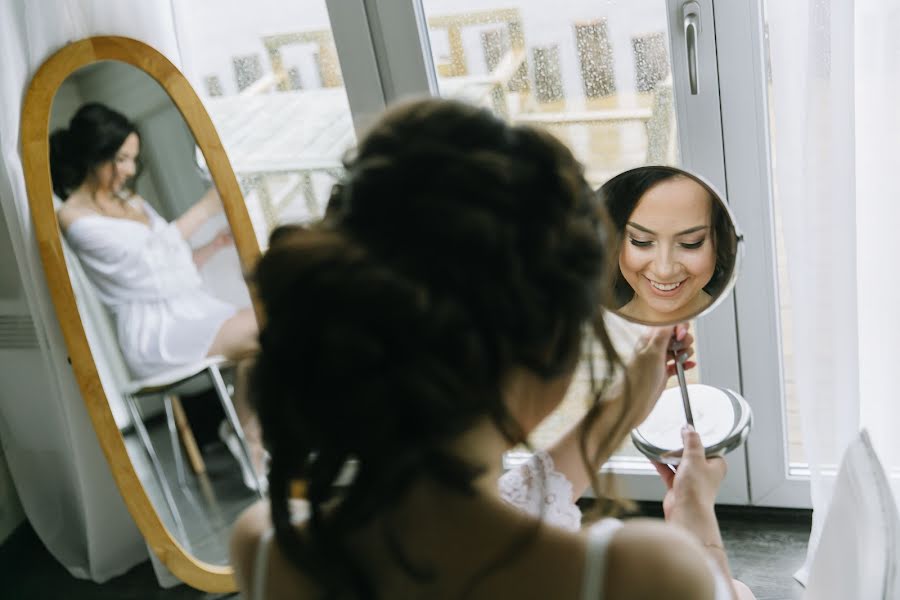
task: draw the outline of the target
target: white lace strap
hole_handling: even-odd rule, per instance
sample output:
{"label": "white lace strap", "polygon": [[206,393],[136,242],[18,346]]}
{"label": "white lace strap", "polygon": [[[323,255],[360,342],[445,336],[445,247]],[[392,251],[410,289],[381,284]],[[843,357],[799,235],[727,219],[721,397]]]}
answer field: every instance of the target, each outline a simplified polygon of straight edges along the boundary
{"label": "white lace strap", "polygon": [[546,523],[576,532],[580,527],[582,513],[573,500],[573,490],[571,482],[561,473],[556,470],[552,457],[544,450],[539,450],[526,461],[503,474],[498,481],[500,496],[507,502],[530,515],[543,518]]}
{"label": "white lace strap", "polygon": [[270,547],[274,530],[270,527],[261,536],[258,544],[254,566],[252,588],[252,594],[250,600],[264,600],[265,596],[265,590],[267,566]]}
{"label": "white lace strap", "polygon": [[609,518],[598,522],[589,529],[582,586],[582,600],[602,600],[606,569],[606,554],[607,548],[615,532],[622,527],[622,523],[616,519]]}

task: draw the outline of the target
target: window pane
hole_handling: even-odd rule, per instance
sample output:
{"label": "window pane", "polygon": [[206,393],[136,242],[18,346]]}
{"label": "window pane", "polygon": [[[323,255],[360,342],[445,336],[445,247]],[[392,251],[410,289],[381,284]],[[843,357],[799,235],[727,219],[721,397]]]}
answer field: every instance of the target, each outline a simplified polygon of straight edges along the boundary
{"label": "window pane", "polygon": [[788,462],[791,467],[805,468],[807,461],[802,436],[799,406],[794,390],[792,307],[787,276],[787,260],[781,218],[776,195],[775,206],[775,230],[779,304],[781,329],[783,382],[788,456]]}
{"label": "window pane", "polygon": [[341,156],[356,143],[353,126],[324,0],[297,2],[262,0],[252,3],[217,0],[176,0],[179,43],[184,59],[183,68],[203,100],[238,176],[260,244],[265,246],[270,231],[279,223],[305,221],[321,215],[333,183],[342,171]]}
{"label": "window pane", "polygon": [[616,173],[643,164],[678,164],[675,120],[665,3],[661,0],[611,1],[603,3],[545,3],[530,1],[493,1],[423,0],[441,95],[461,98],[490,107],[516,123],[529,123],[547,128],[569,145],[586,167],[589,180],[596,188]]}
{"label": "window pane", "polygon": [[[782,350],[782,364],[784,397],[782,406],[784,411],[786,427],[786,440],[788,463],[791,468],[806,469],[807,461],[802,435],[799,405],[795,393],[794,379],[792,306],[787,268],[788,262],[781,211],[781,202],[776,185],[773,191],[774,234],[776,247],[777,278]],[[777,159],[775,149],[775,142],[777,133],[774,129],[776,105],[773,101],[772,88],[771,54],[767,35],[765,36],[766,74],[770,129],[771,150],[774,166],[777,170]]]}

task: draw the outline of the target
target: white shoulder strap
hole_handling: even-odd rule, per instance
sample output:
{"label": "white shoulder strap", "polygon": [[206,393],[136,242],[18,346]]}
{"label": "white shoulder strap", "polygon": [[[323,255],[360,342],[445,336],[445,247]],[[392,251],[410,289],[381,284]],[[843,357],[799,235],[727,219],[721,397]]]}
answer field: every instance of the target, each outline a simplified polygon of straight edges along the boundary
{"label": "white shoulder strap", "polygon": [[614,534],[622,525],[620,520],[609,518],[598,522],[589,529],[584,574],[582,585],[582,600],[602,600],[606,569],[606,554],[607,548]]}

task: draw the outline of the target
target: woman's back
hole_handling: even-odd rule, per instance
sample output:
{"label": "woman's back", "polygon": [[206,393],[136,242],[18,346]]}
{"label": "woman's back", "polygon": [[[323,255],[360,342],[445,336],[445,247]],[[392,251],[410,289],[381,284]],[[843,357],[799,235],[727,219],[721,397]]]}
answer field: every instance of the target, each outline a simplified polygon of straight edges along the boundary
{"label": "woman's back", "polygon": [[[377,523],[356,535],[352,545],[379,598],[419,598],[433,600],[445,598],[544,600],[658,599],[723,600],[729,597],[719,581],[718,592],[713,587],[713,573],[693,539],[656,521],[640,519],[623,524],[615,519],[603,519],[584,532],[571,532],[543,524],[537,530],[535,520],[502,503],[451,501],[449,512],[459,511],[472,517],[463,523],[448,517],[446,501],[421,495],[420,502],[429,502],[434,508],[421,510],[422,523],[408,524],[411,535],[398,541],[410,559],[425,572],[430,570],[434,576],[418,583],[396,562],[384,528],[398,523]],[[252,591],[245,600],[289,600],[322,598],[322,590],[315,580],[295,568],[275,543],[267,506],[261,503],[243,515],[236,525],[232,545],[232,560],[243,589]],[[533,532],[534,537],[524,547],[515,540]],[[302,536],[307,524],[300,520],[296,525]]]}

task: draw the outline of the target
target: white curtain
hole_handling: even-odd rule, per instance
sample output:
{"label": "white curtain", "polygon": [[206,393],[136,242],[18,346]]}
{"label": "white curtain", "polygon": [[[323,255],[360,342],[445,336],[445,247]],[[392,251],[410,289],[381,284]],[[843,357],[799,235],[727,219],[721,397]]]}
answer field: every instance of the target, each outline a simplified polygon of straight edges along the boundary
{"label": "white curtain", "polygon": [[65,346],[47,290],[31,224],[19,148],[21,103],[32,75],[49,56],[69,42],[95,35],[121,35],[147,42],[178,64],[178,54],[169,0],[39,0],[0,0],[0,56],[4,56],[0,77],[0,206],[5,220],[12,245],[46,369],[40,382],[5,382],[0,389],[0,436],[14,482],[28,519],[48,550],[75,576],[102,581],[121,573],[147,557],[147,550],[113,482],[66,359]]}
{"label": "white curtain", "polygon": [[[772,126],[776,203],[781,211],[787,261],[791,310],[789,318],[793,333],[792,367],[802,420],[803,441],[810,468],[814,512],[807,564],[796,576],[803,582],[821,535],[825,515],[832,497],[840,458],[861,427],[869,428],[874,448],[889,474],[900,466],[900,423],[895,374],[900,370],[895,349],[900,338],[900,244],[900,214],[896,178],[900,171],[900,84],[900,7],[895,0],[768,0],[767,5],[771,67]],[[895,497],[900,491],[896,478],[892,478]]]}

